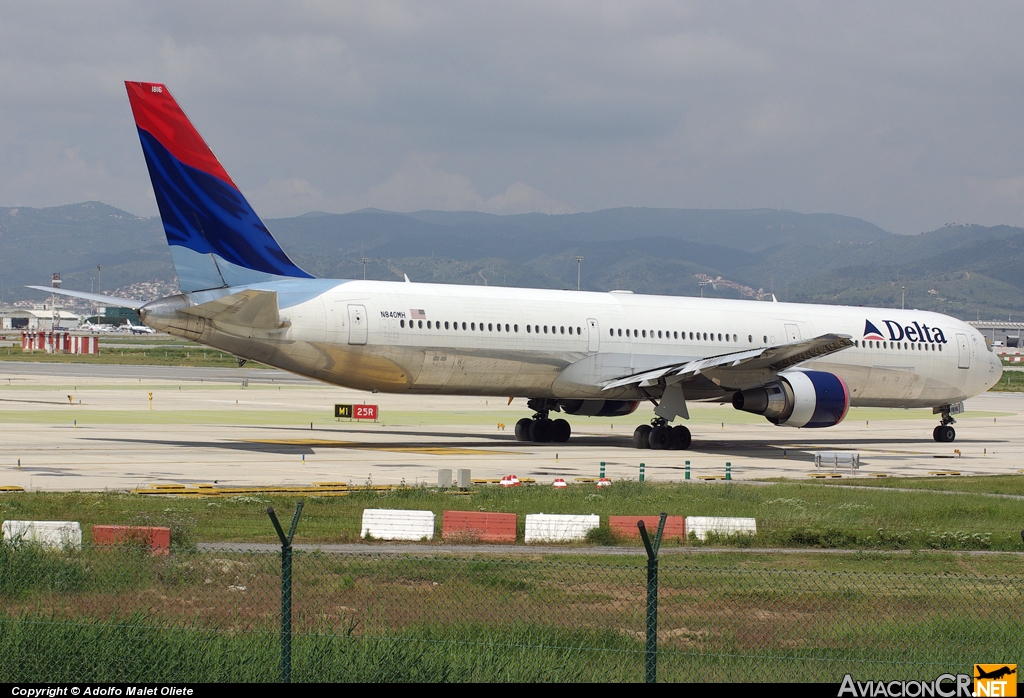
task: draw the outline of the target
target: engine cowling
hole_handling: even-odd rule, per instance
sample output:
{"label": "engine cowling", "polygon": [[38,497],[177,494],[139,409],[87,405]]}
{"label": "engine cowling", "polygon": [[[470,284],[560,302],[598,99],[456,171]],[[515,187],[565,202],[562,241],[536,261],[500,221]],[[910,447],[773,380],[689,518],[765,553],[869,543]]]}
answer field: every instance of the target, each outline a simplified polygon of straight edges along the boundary
{"label": "engine cowling", "polygon": [[816,371],[792,371],[779,375],[779,380],[761,387],[734,393],[732,400],[735,409],[763,415],[774,424],[794,427],[817,428],[833,426],[841,422],[847,414],[850,404],[849,389],[841,378],[831,373]]}
{"label": "engine cowling", "polygon": [[558,405],[563,412],[574,415],[606,417],[624,416],[636,411],[640,401],[630,400],[592,400],[569,400],[559,401]]}

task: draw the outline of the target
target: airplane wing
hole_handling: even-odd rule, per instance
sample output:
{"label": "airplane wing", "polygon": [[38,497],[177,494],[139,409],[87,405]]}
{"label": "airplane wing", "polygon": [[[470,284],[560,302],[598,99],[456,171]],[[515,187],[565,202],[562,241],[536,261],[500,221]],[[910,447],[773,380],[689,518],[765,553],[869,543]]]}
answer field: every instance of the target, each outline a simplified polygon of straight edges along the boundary
{"label": "airplane wing", "polygon": [[708,369],[716,369],[720,373],[732,370],[747,372],[767,369],[775,371],[781,371],[809,360],[823,356],[854,346],[852,339],[848,335],[826,334],[814,338],[771,347],[747,350],[668,365],[622,377],[608,382],[602,389],[607,390],[634,384],[644,388],[656,385],[664,378],[668,382],[676,382],[690,375],[696,375]]}
{"label": "airplane wing", "polygon": [[182,312],[229,324],[265,329],[277,329],[287,324],[282,322],[279,311],[277,291],[247,290],[219,298],[213,301],[182,309]]}
{"label": "airplane wing", "polygon": [[66,296],[80,298],[103,304],[109,306],[138,309],[144,306],[148,302],[139,300],[122,298],[90,293],[42,286],[28,285],[27,288],[53,293]]}

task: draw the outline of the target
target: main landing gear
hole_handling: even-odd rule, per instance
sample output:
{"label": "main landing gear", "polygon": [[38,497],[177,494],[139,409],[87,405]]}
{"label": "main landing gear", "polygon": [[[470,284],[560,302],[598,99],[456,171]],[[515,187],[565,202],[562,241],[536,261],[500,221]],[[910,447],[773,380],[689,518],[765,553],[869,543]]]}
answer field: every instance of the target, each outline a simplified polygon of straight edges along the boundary
{"label": "main landing gear", "polygon": [[666,420],[661,418],[654,418],[650,425],[639,425],[634,432],[633,441],[635,447],[641,449],[668,450],[686,450],[691,444],[691,433],[687,427],[680,425],[673,427],[669,426]]}
{"label": "main landing gear", "polygon": [[515,425],[515,436],[517,440],[541,443],[550,442],[563,443],[569,440],[571,433],[571,427],[567,421],[563,419],[550,420],[549,415],[550,407],[545,400],[530,400],[527,405],[537,413],[531,418],[522,418]]}
{"label": "main landing gear", "polygon": [[945,406],[942,410],[941,415],[941,424],[935,427],[933,431],[933,438],[936,442],[945,443],[954,442],[956,435],[955,429],[951,426],[956,420],[950,415],[949,406]]}

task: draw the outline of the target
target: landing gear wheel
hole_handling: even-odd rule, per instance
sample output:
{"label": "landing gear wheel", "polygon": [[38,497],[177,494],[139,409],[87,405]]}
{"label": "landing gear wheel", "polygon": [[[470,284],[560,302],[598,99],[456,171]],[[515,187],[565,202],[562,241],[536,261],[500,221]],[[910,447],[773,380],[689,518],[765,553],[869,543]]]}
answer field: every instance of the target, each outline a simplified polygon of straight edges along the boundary
{"label": "landing gear wheel", "polygon": [[649,441],[649,448],[656,450],[664,450],[670,447],[672,439],[672,428],[665,426],[656,426],[651,429],[648,437]]}
{"label": "landing gear wheel", "polygon": [[633,438],[634,446],[639,449],[646,449],[650,448],[649,436],[652,430],[651,425],[639,425],[634,432]]}
{"label": "landing gear wheel", "polygon": [[944,425],[938,425],[933,431],[933,437],[936,442],[945,443],[949,443],[954,441],[956,436],[955,430],[952,426]]}
{"label": "landing gear wheel", "polygon": [[569,440],[571,433],[571,426],[565,419],[558,419],[551,422],[551,427],[550,432],[551,436],[550,441],[563,443]]}
{"label": "landing gear wheel", "polygon": [[519,441],[530,441],[530,435],[529,430],[533,420],[524,417],[517,422],[515,426],[515,438]]}
{"label": "landing gear wheel", "polygon": [[540,419],[533,420],[529,428],[529,432],[530,440],[537,443],[544,443],[551,440],[551,420]]}
{"label": "landing gear wheel", "polygon": [[692,439],[690,430],[686,427],[681,425],[672,428],[672,449],[684,450],[688,449],[691,444]]}

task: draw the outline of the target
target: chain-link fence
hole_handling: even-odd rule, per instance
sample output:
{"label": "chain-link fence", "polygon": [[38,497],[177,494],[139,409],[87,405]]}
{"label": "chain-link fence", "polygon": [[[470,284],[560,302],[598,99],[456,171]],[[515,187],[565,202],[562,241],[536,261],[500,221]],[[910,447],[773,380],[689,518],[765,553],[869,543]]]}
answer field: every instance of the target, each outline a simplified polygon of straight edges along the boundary
{"label": "chain-link fence", "polygon": [[[296,681],[640,681],[644,680],[648,561],[643,557],[440,555],[391,555],[371,552],[362,555],[295,551],[292,569],[291,678]],[[1019,657],[1024,643],[1021,576],[990,576],[961,571],[938,575],[774,568],[765,562],[730,568],[662,558],[658,596],[658,679],[668,681],[839,681],[845,673],[868,677],[932,678],[945,671],[968,672],[972,663]],[[153,555],[139,547],[52,551],[29,545],[0,545],[0,681],[91,681],[95,682],[278,681],[281,667],[281,555],[246,551],[187,552]]]}

